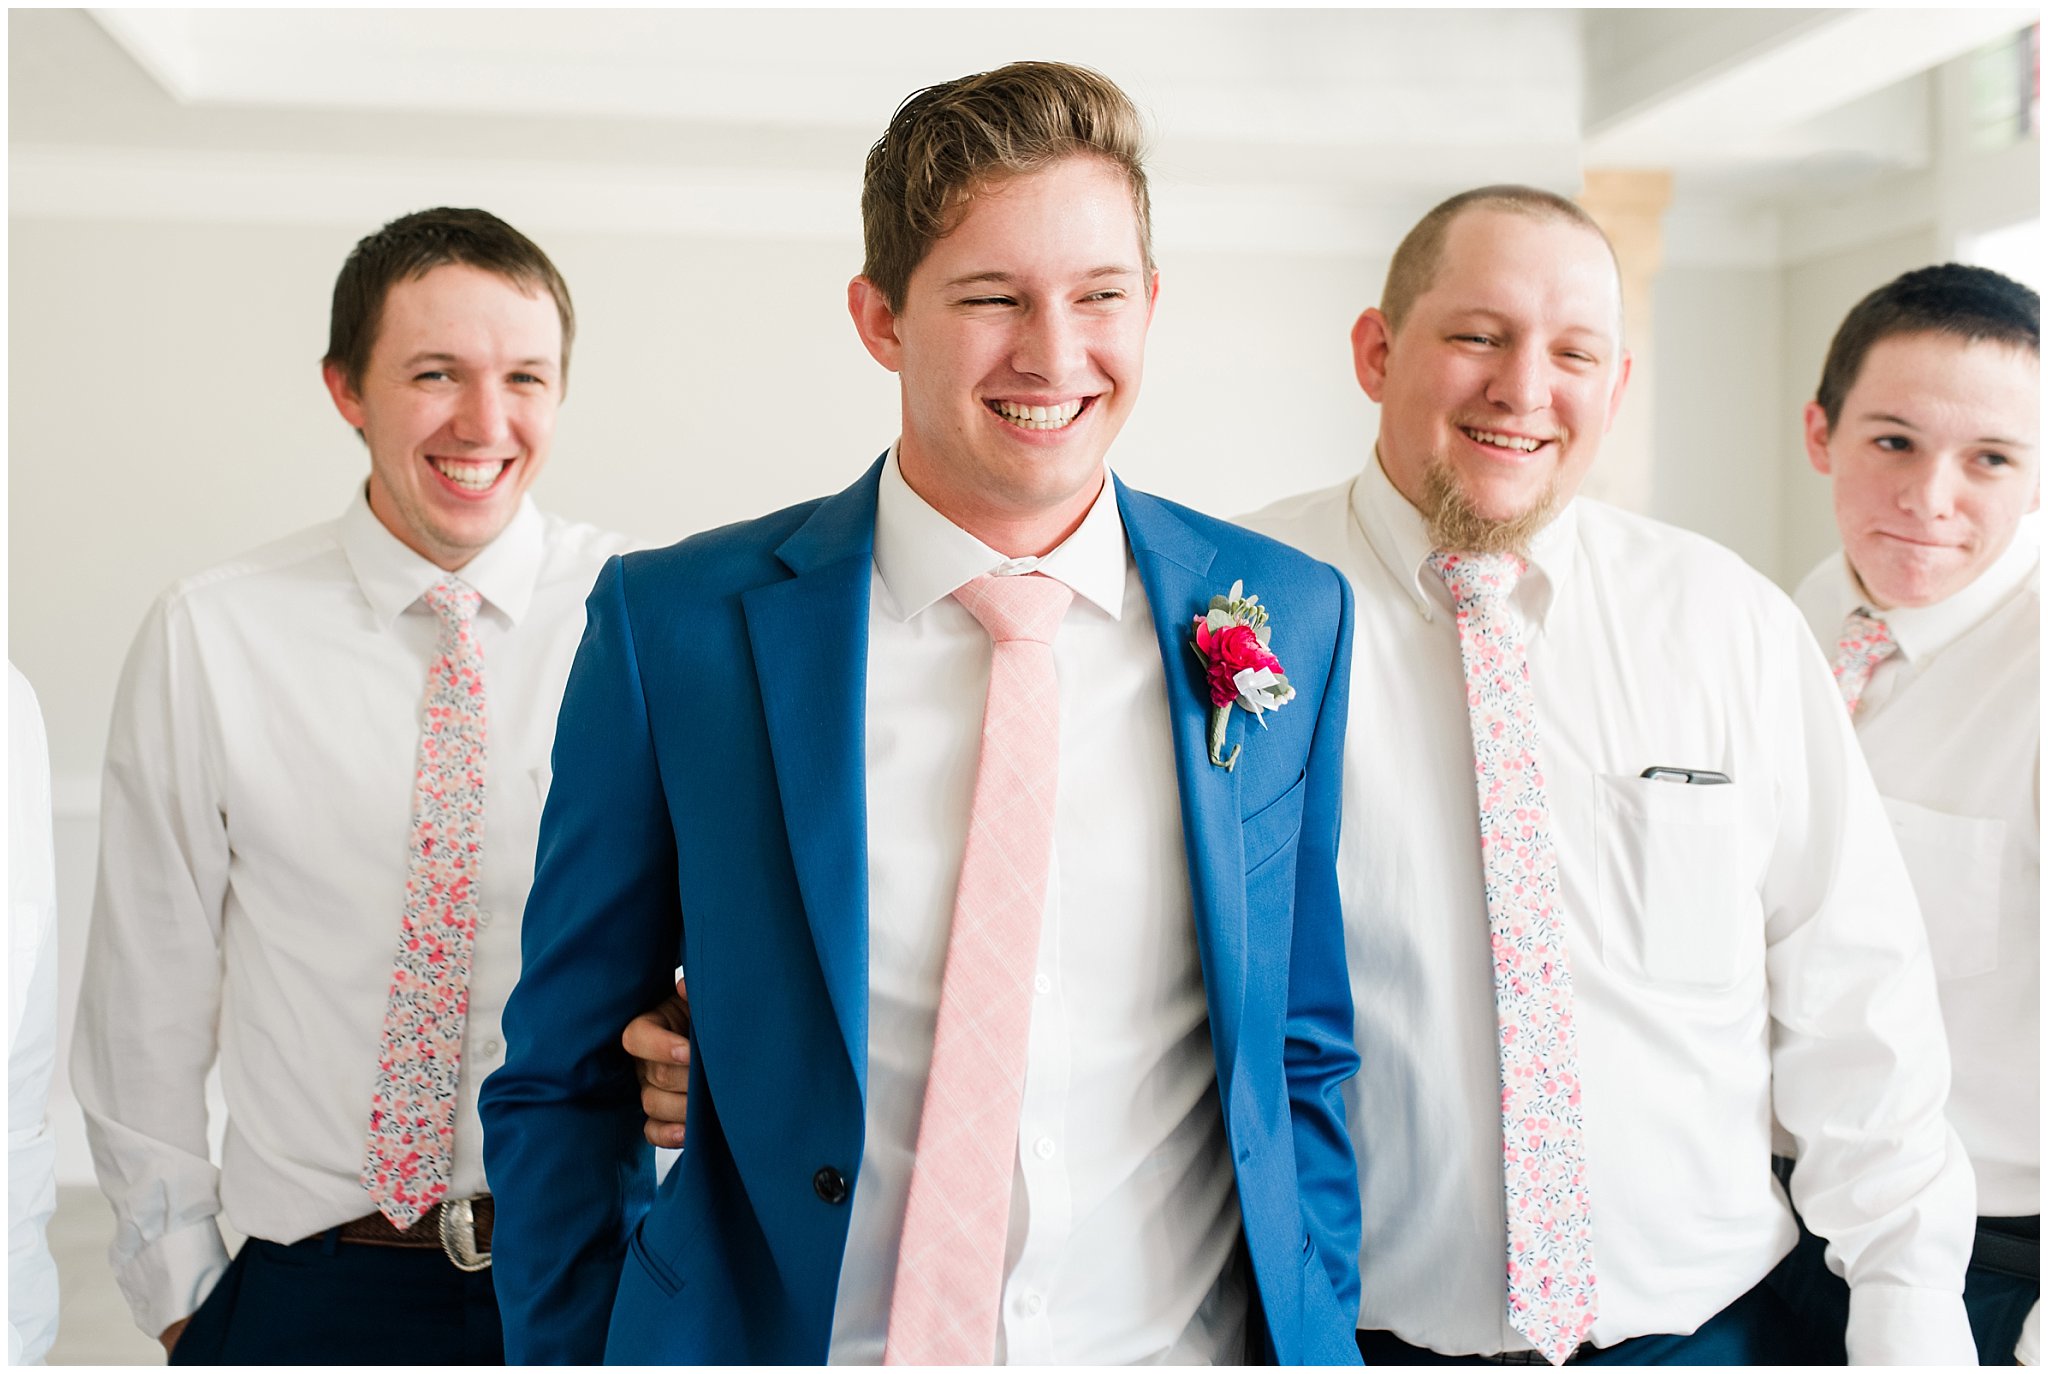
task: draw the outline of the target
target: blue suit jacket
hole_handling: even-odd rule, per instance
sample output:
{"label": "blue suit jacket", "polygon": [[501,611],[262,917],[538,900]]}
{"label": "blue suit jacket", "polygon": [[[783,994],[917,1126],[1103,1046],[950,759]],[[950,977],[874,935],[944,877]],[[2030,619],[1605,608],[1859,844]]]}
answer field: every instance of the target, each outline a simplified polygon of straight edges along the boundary
{"label": "blue suit jacket", "polygon": [[[864,730],[867,630],[879,464],[841,494],[608,563],[589,598],[587,629],[567,687],[523,938],[524,970],[504,1015],[507,1060],[481,1090],[487,1170],[497,1202],[494,1275],[513,1362],[819,1363],[825,1360],[863,1136],[867,1033]],[[1334,570],[1276,542],[1118,485],[1117,496],[1166,667],[1193,904],[1222,1104],[1254,1280],[1250,1357],[1288,1363],[1356,1362],[1358,1192],[1339,1088],[1357,1068],[1335,867],[1351,624],[1351,592]],[[1188,642],[1191,619],[1239,578],[1273,611],[1275,644],[1300,695],[1246,743],[1234,773],[1208,762],[1206,689]],[[619,1046],[624,1023],[667,996],[674,965],[687,967],[694,1037],[687,1147],[655,1196],[633,1069]],[[1234,710],[1233,742],[1249,722]]]}

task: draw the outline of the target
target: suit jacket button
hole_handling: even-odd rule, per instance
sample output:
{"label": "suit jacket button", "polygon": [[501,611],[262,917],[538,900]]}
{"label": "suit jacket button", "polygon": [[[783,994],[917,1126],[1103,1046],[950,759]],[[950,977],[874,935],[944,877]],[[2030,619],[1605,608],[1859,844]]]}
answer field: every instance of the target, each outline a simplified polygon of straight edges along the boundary
{"label": "suit jacket button", "polygon": [[849,1189],[845,1178],[836,1168],[825,1166],[817,1170],[812,1179],[812,1185],[815,1193],[825,1203],[835,1205],[843,1204],[849,1196]]}

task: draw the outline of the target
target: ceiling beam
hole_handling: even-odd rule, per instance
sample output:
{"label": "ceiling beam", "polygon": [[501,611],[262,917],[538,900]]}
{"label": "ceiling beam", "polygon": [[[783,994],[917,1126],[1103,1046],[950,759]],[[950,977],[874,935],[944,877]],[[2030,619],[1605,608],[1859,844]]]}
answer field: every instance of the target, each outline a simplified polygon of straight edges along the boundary
{"label": "ceiling beam", "polygon": [[1852,9],[1844,10],[1617,10],[1593,12],[1587,22],[1586,155],[1596,165],[1666,165],[1688,162],[1734,142],[1791,127],[1900,82],[2035,22],[2035,11],[2012,9]]}

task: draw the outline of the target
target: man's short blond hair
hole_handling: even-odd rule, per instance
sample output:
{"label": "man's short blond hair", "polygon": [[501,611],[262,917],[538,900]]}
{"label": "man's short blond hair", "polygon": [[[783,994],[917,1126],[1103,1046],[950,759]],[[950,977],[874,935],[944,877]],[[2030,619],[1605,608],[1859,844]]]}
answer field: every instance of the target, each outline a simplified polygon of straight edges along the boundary
{"label": "man's short blond hair", "polygon": [[1041,170],[1069,156],[1086,155],[1104,158],[1122,170],[1130,185],[1144,267],[1148,277],[1153,269],[1148,187],[1143,163],[1144,121],[1129,97],[1109,79],[1085,67],[1031,60],[921,89],[903,101],[867,157],[861,202],[865,248],[864,273],[894,310],[901,310],[911,274],[936,241],[952,231],[971,197],[993,182]]}
{"label": "man's short blond hair", "polygon": [[1391,330],[1397,333],[1414,302],[1432,286],[1441,264],[1450,228],[1462,215],[1475,210],[1491,210],[1580,225],[1599,237],[1613,258],[1613,246],[1600,226],[1585,209],[1569,198],[1532,186],[1499,183],[1462,192],[1433,207],[1408,233],[1394,252],[1379,307]]}

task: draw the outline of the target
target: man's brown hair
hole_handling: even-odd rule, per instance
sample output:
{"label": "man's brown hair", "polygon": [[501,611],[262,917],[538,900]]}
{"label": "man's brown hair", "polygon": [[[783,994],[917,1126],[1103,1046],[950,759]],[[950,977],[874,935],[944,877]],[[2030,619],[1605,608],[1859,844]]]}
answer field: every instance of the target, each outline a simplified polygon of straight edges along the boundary
{"label": "man's brown hair", "polygon": [[1496,184],[1461,192],[1431,209],[1406,235],[1393,255],[1379,307],[1391,330],[1397,332],[1414,302],[1434,284],[1451,226],[1467,211],[1486,209],[1523,215],[1531,218],[1564,221],[1583,226],[1601,239],[1613,256],[1612,244],[1593,217],[1572,199],[1535,187],[1515,184]]}
{"label": "man's brown hair", "polygon": [[1969,342],[1990,341],[2040,354],[2040,311],[2037,291],[1987,268],[1950,263],[1909,271],[1864,297],[1846,316],[1832,340],[1815,397],[1832,429],[1871,349],[1886,338],[1913,333],[1941,333]]}
{"label": "man's brown hair", "polygon": [[332,299],[329,342],[324,362],[340,367],[351,387],[358,390],[378,333],[387,296],[393,286],[449,264],[465,265],[500,276],[530,295],[544,290],[552,296],[562,323],[562,389],[566,391],[569,355],[574,332],[574,310],[566,282],[539,246],[504,221],[484,210],[440,207],[404,215],[358,241],[337,276]]}
{"label": "man's brown hair", "polygon": [[935,242],[955,228],[967,202],[992,182],[1041,170],[1070,155],[1102,156],[1120,168],[1129,181],[1146,275],[1153,269],[1148,187],[1143,164],[1143,119],[1129,98],[1109,79],[1092,70],[1059,62],[1021,62],[918,90],[900,105],[867,156],[861,202],[865,247],[863,274],[879,289],[892,310],[901,310],[911,274]]}

